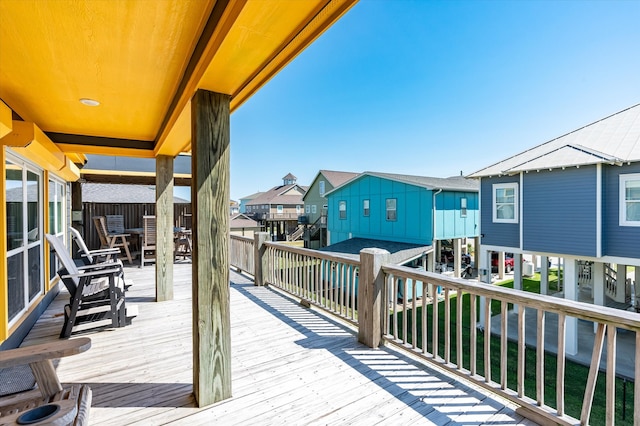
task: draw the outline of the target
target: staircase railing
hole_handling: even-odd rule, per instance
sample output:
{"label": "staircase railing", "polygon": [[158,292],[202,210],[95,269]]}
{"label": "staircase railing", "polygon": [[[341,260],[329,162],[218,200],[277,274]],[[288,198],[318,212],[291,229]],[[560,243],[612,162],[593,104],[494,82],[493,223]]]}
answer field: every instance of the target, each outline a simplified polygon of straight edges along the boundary
{"label": "staircase railing", "polygon": [[290,241],[296,241],[300,239],[304,233],[305,229],[305,227],[303,226],[299,226],[290,236]]}

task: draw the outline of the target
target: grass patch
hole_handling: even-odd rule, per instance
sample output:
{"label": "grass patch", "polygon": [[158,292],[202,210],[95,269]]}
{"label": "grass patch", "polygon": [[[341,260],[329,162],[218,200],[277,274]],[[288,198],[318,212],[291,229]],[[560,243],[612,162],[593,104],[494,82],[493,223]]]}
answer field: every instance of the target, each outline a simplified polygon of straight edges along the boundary
{"label": "grass patch", "polygon": [[[565,369],[565,410],[568,415],[579,419],[589,368],[566,359]],[[501,369],[506,369],[507,377],[507,387],[516,391],[517,377],[517,346],[515,342],[507,342],[507,365],[500,365],[500,336],[492,336],[490,343],[491,365],[491,379],[495,382],[500,383]],[[622,420],[623,394],[623,380],[616,379],[616,424],[633,424],[633,407],[634,391],[632,382],[626,384],[626,417]],[[470,352],[470,332],[471,326],[470,309],[471,297],[467,292],[462,294],[462,317],[463,367],[469,370],[471,365]],[[545,356],[545,383],[544,396],[545,404],[556,408],[556,366],[557,356],[548,352]],[[605,397],[605,374],[599,373],[590,420],[590,424],[606,424]],[[525,395],[536,400],[536,348],[527,348],[525,352]],[[456,336],[457,330],[457,300],[454,294],[450,300],[450,360],[457,360]],[[486,371],[484,363],[484,332],[477,331],[476,343],[476,372],[484,376]],[[445,324],[444,301],[438,302],[438,330],[439,342],[438,355],[444,356],[444,342]],[[432,305],[427,305],[427,350],[433,354],[432,336],[433,324]],[[539,273],[535,277],[522,279],[524,291],[539,292],[540,286]],[[423,332],[422,327],[422,307],[417,307],[416,341],[417,347],[422,347]],[[412,312],[410,308],[406,313],[407,323],[407,341],[413,342],[412,329]],[[398,337],[402,340],[403,320],[403,312],[398,312],[395,318],[398,324]],[[501,302],[491,300],[491,316],[500,314]],[[549,276],[549,290],[557,290],[557,277]],[[513,288],[513,280],[507,280],[498,285]],[[477,311],[479,313],[479,298],[476,298],[478,304]],[[390,319],[393,326],[394,318],[392,314]]]}

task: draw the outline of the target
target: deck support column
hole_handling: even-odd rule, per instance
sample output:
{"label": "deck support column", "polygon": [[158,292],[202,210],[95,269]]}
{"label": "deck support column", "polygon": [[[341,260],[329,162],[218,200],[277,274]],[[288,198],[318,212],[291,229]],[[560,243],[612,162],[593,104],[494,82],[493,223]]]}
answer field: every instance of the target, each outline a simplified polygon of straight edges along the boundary
{"label": "deck support column", "polygon": [[[593,301],[594,305],[603,306],[605,305],[604,263],[600,262],[594,262],[592,266],[591,272],[592,276],[592,291]],[[594,333],[597,333],[598,322],[593,322],[594,329]]]}
{"label": "deck support column", "polygon": [[383,304],[384,276],[382,269],[382,265],[390,262],[390,253],[386,250],[375,248],[365,248],[360,253],[361,269],[360,269],[358,290],[358,341],[372,348],[376,348],[380,346],[382,339],[382,328],[383,312],[387,309]]}
{"label": "deck support column", "polygon": [[[513,272],[513,288],[517,290],[523,290],[523,270],[522,253],[514,253],[513,258],[514,263]],[[515,304],[513,310],[514,313],[519,313],[520,305]],[[499,263],[504,267],[504,252],[503,255],[503,260]]]}
{"label": "deck support column", "polygon": [[[578,269],[577,266],[577,260],[572,258],[564,258],[564,298],[567,300],[578,301],[577,284]],[[578,318],[567,315],[565,328],[566,332],[565,344],[567,354],[574,355],[578,353]]]}
{"label": "deck support column", "polygon": [[173,299],[173,268],[174,252],[173,227],[174,219],[173,196],[174,183],[173,178],[174,159],[170,156],[160,155],[156,157],[156,255],[155,269],[156,275],[156,301],[159,302]]}
{"label": "deck support column", "polygon": [[193,242],[192,265],[193,342],[193,389],[199,408],[231,397],[231,349],[230,326],[229,259],[229,243],[228,236],[230,192],[229,180],[230,170],[230,96],[198,89],[191,101],[192,112],[192,195]]}
{"label": "deck support column", "polygon": [[454,277],[460,278],[461,272],[461,261],[462,257],[461,246],[461,238],[455,238],[453,240],[454,262]]}
{"label": "deck support column", "polygon": [[[503,280],[505,275],[505,253],[504,251],[500,251],[499,253],[498,251],[498,264],[497,266],[498,280]],[[515,280],[515,275],[514,278]]]}
{"label": "deck support column", "polygon": [[254,234],[254,286],[264,286],[264,278],[263,274],[264,268],[264,256],[266,249],[265,242],[269,240],[269,234],[265,232],[258,232]]}
{"label": "deck support column", "polygon": [[540,279],[540,294],[545,295],[549,295],[549,260],[548,256],[541,256]]}

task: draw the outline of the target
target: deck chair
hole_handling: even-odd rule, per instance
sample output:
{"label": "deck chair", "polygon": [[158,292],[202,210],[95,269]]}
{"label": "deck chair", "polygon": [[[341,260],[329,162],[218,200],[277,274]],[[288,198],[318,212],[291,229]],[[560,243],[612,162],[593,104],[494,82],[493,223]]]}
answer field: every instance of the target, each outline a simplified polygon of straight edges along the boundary
{"label": "deck chair", "polygon": [[145,251],[155,251],[156,247],[156,216],[143,216],[143,231],[141,247],[141,260],[140,267],[143,267],[145,262]]}
{"label": "deck chair", "polygon": [[46,238],[61,263],[62,267],[57,273],[68,290],[70,295],[70,302],[64,307],[64,324],[59,338],[67,338],[74,332],[100,327],[122,327],[126,325],[126,312],[124,292],[124,282],[121,278],[122,268],[118,265],[112,262],[80,266],[76,265],[60,238],[47,233]]}
{"label": "deck chair", "polygon": [[101,242],[101,248],[117,248],[122,247],[126,254],[129,263],[132,264],[132,259],[129,247],[129,241],[126,239],[131,235],[123,232],[109,232],[107,225],[107,221],[105,216],[97,216],[92,218]]}
{"label": "deck chair", "polygon": [[124,271],[122,262],[116,256],[120,253],[120,249],[116,248],[111,248],[95,250],[89,250],[79,231],[72,227],[69,228],[72,238],[76,243],[79,249],[79,253],[81,256],[81,265],[88,265],[107,262],[114,262],[123,270],[120,278],[124,280],[125,290],[129,288],[133,283],[131,280],[124,279]]}
{"label": "deck chair", "polygon": [[[0,351],[0,368],[10,368],[28,364],[31,368],[38,384],[38,389],[25,391],[0,398],[0,425],[29,424],[24,422],[30,419],[32,424],[65,425],[73,425],[80,426],[89,424],[89,412],[91,404],[92,394],[89,386],[80,384],[62,385],[59,380],[52,362],[55,359],[80,353],[89,349],[91,345],[91,339],[82,338],[51,342],[42,344]],[[46,414],[51,413],[49,418],[42,419]]]}

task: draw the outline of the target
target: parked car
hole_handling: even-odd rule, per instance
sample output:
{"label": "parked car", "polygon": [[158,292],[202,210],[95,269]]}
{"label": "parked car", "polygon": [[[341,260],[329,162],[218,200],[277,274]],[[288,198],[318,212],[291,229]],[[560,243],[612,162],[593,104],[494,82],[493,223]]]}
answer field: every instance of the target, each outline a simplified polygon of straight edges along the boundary
{"label": "parked car", "polygon": [[[513,253],[505,253],[504,262],[505,273],[509,273],[514,267],[514,262]],[[492,252],[491,262],[492,268],[497,270],[498,267],[499,255],[497,252]]]}

